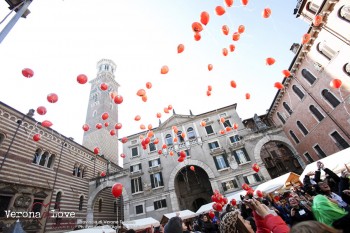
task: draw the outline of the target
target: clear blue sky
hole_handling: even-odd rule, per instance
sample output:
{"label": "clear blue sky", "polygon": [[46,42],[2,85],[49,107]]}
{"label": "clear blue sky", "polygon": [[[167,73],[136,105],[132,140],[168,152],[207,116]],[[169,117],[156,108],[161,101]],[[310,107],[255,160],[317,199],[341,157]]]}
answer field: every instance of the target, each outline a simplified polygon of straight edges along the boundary
{"label": "clear blue sky", "polygon": [[[189,114],[189,108],[195,115],[234,103],[238,104],[238,113],[242,119],[250,118],[255,114],[265,114],[278,90],[273,87],[274,83],[283,79],[281,71],[288,68],[294,55],[289,49],[294,42],[299,43],[303,34],[307,32],[308,25],[292,14],[297,2],[293,0],[251,0],[245,8],[236,0],[233,7],[226,9],[224,16],[217,16],[214,10],[217,5],[224,5],[224,1],[204,0],[139,0],[129,1],[101,0],[35,0],[30,6],[31,14],[25,19],[21,19],[0,45],[0,100],[24,113],[43,104],[49,109],[47,115],[34,117],[39,121],[48,120],[53,122],[53,128],[66,136],[75,138],[81,144],[83,133],[81,128],[84,123],[90,88],[89,84],[79,85],[76,81],[76,75],[84,73],[91,79],[96,76],[96,62],[103,58],[112,59],[117,65],[116,80],[120,85],[119,94],[123,96],[124,100],[119,109],[119,118],[124,127],[119,132],[120,137],[138,133],[140,123],[158,125],[157,112],[162,112],[164,122],[171,114],[165,115],[162,109],[171,103],[177,114]],[[207,11],[210,15],[210,21],[204,28],[201,41],[194,41],[191,24],[200,20],[201,11]],[[145,103],[136,95],[137,89],[144,88],[147,81],[152,82],[153,88],[147,91],[149,101]],[[236,31],[240,24],[245,25],[246,30],[237,42],[232,41],[232,33]],[[26,79],[21,74],[21,70],[26,67],[33,69],[35,73],[34,78]],[[60,100],[55,104],[49,104],[46,100],[47,93],[57,93]],[[228,47],[232,42],[237,48],[225,58],[222,54],[222,49]],[[0,1],[1,20],[9,12],[5,1]],[[266,20],[260,15],[265,7],[271,8],[273,14]],[[160,75],[160,67],[167,64],[171,71],[166,75]],[[265,66],[266,57],[274,57],[277,62],[272,66]],[[230,27],[230,36],[223,35],[221,28],[224,24]],[[185,51],[181,54],[177,54],[177,46],[181,43],[185,45]],[[213,87],[212,95],[207,98],[206,93],[208,84]],[[230,80],[236,80],[237,89],[230,88]],[[244,96],[247,91],[251,94],[251,100],[245,100]],[[210,72],[206,69],[210,62],[215,68]],[[143,118],[138,122],[133,121],[137,114]],[[1,30],[8,21],[7,19],[0,27]]]}

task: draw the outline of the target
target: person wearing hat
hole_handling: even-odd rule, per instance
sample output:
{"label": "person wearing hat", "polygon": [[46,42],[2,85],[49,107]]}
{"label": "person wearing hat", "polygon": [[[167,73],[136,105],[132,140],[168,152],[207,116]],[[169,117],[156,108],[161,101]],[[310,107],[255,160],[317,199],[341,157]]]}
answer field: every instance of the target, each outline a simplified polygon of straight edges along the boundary
{"label": "person wearing hat", "polygon": [[185,230],[184,227],[183,222],[181,218],[177,216],[173,217],[172,217],[164,227],[164,233],[181,233]]}

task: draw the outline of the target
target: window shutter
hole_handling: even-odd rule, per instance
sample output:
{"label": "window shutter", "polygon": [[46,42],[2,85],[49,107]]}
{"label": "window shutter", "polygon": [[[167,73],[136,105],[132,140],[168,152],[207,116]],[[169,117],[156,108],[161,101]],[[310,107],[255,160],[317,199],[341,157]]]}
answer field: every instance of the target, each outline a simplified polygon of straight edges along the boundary
{"label": "window shutter", "polygon": [[233,180],[232,181],[235,188],[238,188],[238,185],[236,180],[235,179]]}
{"label": "window shutter", "polygon": [[212,143],[208,143],[209,147],[209,149],[213,149]]}
{"label": "window shutter", "polygon": [[254,175],[256,181],[259,181],[257,182],[261,181],[261,178],[260,177],[256,172]]}
{"label": "window shutter", "polygon": [[167,207],[166,200],[167,199],[163,199],[162,201],[161,199],[162,207]]}
{"label": "window shutter", "polygon": [[247,161],[251,161],[249,156],[245,148],[242,148],[243,151]]}
{"label": "window shutter", "polygon": [[248,177],[243,177],[244,180],[246,184],[250,184],[248,179],[246,178]]}
{"label": "window shutter", "polygon": [[163,183],[162,172],[158,173],[160,174],[160,185],[163,186],[165,185]]}
{"label": "window shutter", "polygon": [[133,172],[133,166],[130,166],[130,172]]}
{"label": "window shutter", "polygon": [[159,157],[158,159],[158,164],[160,165],[161,164],[160,159]]}
{"label": "window shutter", "polygon": [[151,183],[151,187],[154,188],[155,188],[154,179],[154,175],[152,174],[150,175]]}
{"label": "window shutter", "polygon": [[219,170],[220,170],[216,157],[213,157],[215,165],[218,171]]}
{"label": "window shutter", "polygon": [[132,193],[135,193],[135,189],[134,182],[136,180],[132,179],[131,182],[131,187]]}
{"label": "window shutter", "polygon": [[235,159],[238,164],[242,164],[241,163],[236,153],[236,151],[233,151],[232,154],[235,158]]}
{"label": "window shutter", "polygon": [[139,170],[142,170],[142,166],[140,162],[139,166]]}
{"label": "window shutter", "polygon": [[229,163],[227,159],[227,154],[224,154],[222,155],[226,165],[226,167],[229,167]]}
{"label": "window shutter", "polygon": [[152,167],[152,162],[150,161],[148,161],[149,165],[149,167]]}
{"label": "window shutter", "polygon": [[222,185],[224,192],[227,191],[226,182],[223,182]]}
{"label": "window shutter", "polygon": [[140,189],[138,190],[143,191],[143,188],[142,181],[141,177],[138,178],[139,182],[139,187]]}
{"label": "window shutter", "polygon": [[157,206],[157,202],[158,201],[154,202],[154,209],[157,210],[158,209]]}

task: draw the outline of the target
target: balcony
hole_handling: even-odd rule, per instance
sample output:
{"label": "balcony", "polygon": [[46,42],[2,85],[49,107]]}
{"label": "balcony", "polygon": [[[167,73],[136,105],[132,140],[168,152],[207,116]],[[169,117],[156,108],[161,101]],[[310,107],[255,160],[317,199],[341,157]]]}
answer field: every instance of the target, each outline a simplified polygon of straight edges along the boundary
{"label": "balcony", "polygon": [[233,150],[244,146],[244,140],[238,140],[240,141],[232,142],[230,143],[229,148],[229,149],[233,149]]}
{"label": "balcony", "polygon": [[129,177],[132,178],[140,176],[144,174],[142,171],[143,170],[140,170],[136,171],[130,172]]}
{"label": "balcony", "polygon": [[217,147],[219,148],[215,148],[211,149],[211,150],[210,154],[214,156],[220,154],[221,154],[226,152],[224,148],[222,147]]}
{"label": "balcony", "polygon": [[149,168],[148,171],[149,173],[153,173],[160,172],[163,168],[160,164],[156,166],[154,166]]}

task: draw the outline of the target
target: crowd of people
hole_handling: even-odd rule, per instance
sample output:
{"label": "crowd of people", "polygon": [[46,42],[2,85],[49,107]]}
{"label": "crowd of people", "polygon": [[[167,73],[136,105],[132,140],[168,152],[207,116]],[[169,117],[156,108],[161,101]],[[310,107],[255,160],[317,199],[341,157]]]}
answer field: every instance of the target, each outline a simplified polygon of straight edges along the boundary
{"label": "crowd of people", "polygon": [[[307,174],[303,180],[303,184],[299,186],[294,186],[282,194],[274,195],[264,193],[263,197],[254,197],[251,195],[241,196],[241,201],[235,206],[227,204],[225,211],[216,214],[210,218],[208,214],[203,214],[190,221],[183,220],[178,216],[171,218],[163,228],[163,225],[152,231],[156,233],[240,233],[302,233],[350,233],[350,185],[349,181],[350,169],[346,166],[339,176],[329,169],[325,167],[322,162],[318,162],[316,170]],[[321,179],[323,171],[325,178]]]}

